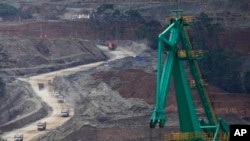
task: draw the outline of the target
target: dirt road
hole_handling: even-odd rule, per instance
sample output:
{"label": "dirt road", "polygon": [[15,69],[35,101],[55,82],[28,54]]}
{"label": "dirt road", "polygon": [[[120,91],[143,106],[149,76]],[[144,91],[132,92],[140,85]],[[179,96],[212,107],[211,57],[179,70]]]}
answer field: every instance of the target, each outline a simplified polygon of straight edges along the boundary
{"label": "dirt road", "polygon": [[[49,88],[48,80],[54,80],[52,79],[56,76],[68,75],[73,73],[76,72],[89,69],[97,66],[102,64],[104,62],[96,62],[98,63],[93,63],[76,67],[57,71],[39,75],[27,78],[19,78],[20,80],[28,82],[31,86],[34,91],[41,99],[43,101],[49,106],[51,107],[52,111],[48,116],[42,119],[32,123],[22,128],[12,131],[3,134],[3,138],[9,140],[7,141],[12,141],[15,139],[13,138],[15,134],[23,134],[24,138],[25,141],[28,141],[39,140],[39,136],[45,135],[47,133],[51,130],[62,125],[70,119],[74,114],[74,110],[72,106],[71,105],[67,105],[67,102],[63,103],[58,103],[56,98],[53,95],[53,93]],[[122,48],[118,49],[114,51],[110,51],[106,48],[108,47],[99,46],[99,47],[106,55],[110,57],[110,60],[118,59],[123,58],[129,56],[135,56],[135,54],[134,53]],[[70,117],[63,118],[61,117],[60,116],[61,109],[65,106],[65,104],[69,107],[70,111]],[[43,131],[37,131],[36,129],[36,125],[39,121],[43,122],[46,121],[47,123],[47,130]],[[38,84],[39,83],[43,83],[44,85],[44,89],[40,90],[39,91]]]}

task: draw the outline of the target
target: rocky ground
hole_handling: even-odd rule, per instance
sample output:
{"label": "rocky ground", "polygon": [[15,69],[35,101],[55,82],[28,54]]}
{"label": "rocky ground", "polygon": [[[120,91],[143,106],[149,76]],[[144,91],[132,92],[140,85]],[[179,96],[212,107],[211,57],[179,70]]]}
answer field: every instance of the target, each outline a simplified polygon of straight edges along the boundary
{"label": "rocky ground", "polygon": [[2,68],[0,73],[3,76],[7,75],[8,77],[15,76],[19,76],[43,73],[70,67],[82,64],[93,62],[106,60],[106,56],[96,47],[94,42],[81,40],[81,39],[52,38],[37,39],[31,38],[32,39],[26,38],[21,39],[0,39],[1,48],[0,49],[4,57],[1,61]]}
{"label": "rocky ground", "polygon": [[[51,115],[51,108],[39,99],[29,84],[16,79],[17,76],[30,76],[93,62],[107,60],[109,55],[113,56],[117,51],[101,51],[95,44],[97,38],[114,39],[114,36],[107,36],[114,25],[101,30],[101,26],[93,31],[92,21],[87,19],[76,20],[72,20],[72,16],[78,14],[87,13],[98,7],[94,1],[87,1],[92,3],[86,3],[76,0],[71,3],[65,0],[61,1],[53,0],[45,2],[25,0],[21,3],[11,0],[5,1],[11,3],[19,8],[33,13],[34,18],[29,20],[21,19],[17,17],[12,17],[8,19],[1,19],[0,30],[0,45],[1,69],[0,74],[6,83],[7,93],[0,101],[0,135],[8,131],[25,126],[46,116]],[[149,123],[150,115],[153,107],[155,94],[156,52],[146,45],[146,41],[141,42],[128,40],[120,40],[116,42],[125,54],[127,50],[134,52],[133,56],[120,59],[111,60],[107,65],[102,65],[92,69],[86,70],[78,70],[79,72],[66,76],[58,76],[54,74],[56,78],[53,80],[56,88],[66,97],[67,102],[71,104],[74,108],[75,115],[66,123],[62,126],[49,130],[45,136],[41,136],[40,140],[63,140],[67,141],[72,140],[80,140],[113,141],[163,140],[163,136],[168,132],[173,132],[178,130],[178,117],[176,111],[177,110],[175,102],[173,84],[170,84],[169,96],[166,109],[167,113],[167,124],[165,129],[149,129]],[[249,33],[249,4],[243,0],[239,1],[229,0],[211,0],[208,2],[201,3],[189,2],[184,2],[179,5],[187,14],[195,15],[200,12],[205,11],[217,21],[225,25],[225,31],[221,32],[220,37],[221,45],[228,49],[235,48],[249,56],[249,46],[247,36]],[[214,86],[209,85],[208,89],[212,103],[218,116],[223,117],[229,124],[242,123],[250,124],[250,112],[248,108],[250,104],[250,96],[246,94],[228,94]],[[165,17],[171,15],[169,9],[178,8],[178,2],[172,2],[165,3],[153,2],[149,5],[138,1],[127,1],[120,6],[123,11],[133,8],[139,9],[143,14],[144,17],[153,17],[165,24]],[[136,25],[133,23],[126,23],[126,39],[134,39],[133,30]],[[199,116],[204,116],[201,104],[194,92],[194,100]],[[135,58],[136,54],[143,58]],[[217,6],[222,4],[223,8]],[[79,9],[84,7],[84,11]],[[119,7],[117,3],[115,7]]]}
{"label": "rocky ground", "polygon": [[[177,110],[173,93],[175,91],[171,87],[166,111],[167,121],[166,128],[162,129],[150,129],[148,125],[149,125],[150,114],[152,110],[154,101],[154,94],[155,80],[155,75],[154,70],[150,65],[149,61],[136,61],[135,58],[129,57],[111,62],[109,66],[101,66],[91,70],[77,73],[66,77],[57,77],[55,80],[58,88],[67,96],[69,102],[75,106],[76,114],[68,123],[54,131],[49,133],[48,136],[42,138],[42,140],[95,140],[99,141],[114,140],[128,141],[145,140],[162,140],[165,133],[178,131],[178,121]],[[230,96],[224,94],[220,95],[215,94],[216,98],[212,95],[210,99],[221,107],[214,105],[217,114],[231,124],[240,123],[249,124],[250,122],[241,118],[242,117],[248,117],[250,114],[247,108],[244,104],[248,103],[250,97],[248,95],[244,95],[240,98],[246,99],[242,107],[247,112],[242,114],[238,113],[239,109],[236,111],[228,111],[229,108],[236,108],[240,104],[235,103],[235,99],[231,101],[229,99],[227,104],[219,100],[229,98]],[[199,117],[202,118],[204,114],[200,104],[196,97],[195,101]],[[213,87],[210,87],[210,91],[219,93],[219,90]],[[120,66],[124,66],[117,70],[116,66]]]}
{"label": "rocky ground", "polygon": [[[44,136],[39,139],[42,140],[98,140],[102,141],[111,140],[122,140],[126,141],[131,140],[137,140],[141,139],[145,140],[162,139],[165,134],[170,131],[178,131],[178,116],[177,116],[172,84],[170,86],[168,107],[166,107],[167,113],[167,124],[165,129],[155,129],[151,130],[148,126],[151,112],[153,107],[154,99],[155,75],[156,52],[150,49],[142,43],[130,42],[123,42],[124,45],[119,48],[131,50],[137,47],[135,54],[141,57],[139,60],[134,57],[127,57],[122,59],[112,60],[106,65],[102,65],[85,71],[81,71],[67,76],[57,76],[53,81],[56,87],[66,98],[67,102],[75,108],[75,115],[64,125],[51,130]],[[238,96],[240,103],[234,103],[236,99],[230,100],[231,95],[226,95],[220,90],[210,85],[209,90],[215,95],[211,97],[215,107],[217,102],[217,114],[225,119],[229,123],[249,123],[246,118],[249,117],[249,112],[246,105],[249,101],[249,96],[245,95]],[[198,106],[199,115],[204,116],[198,101],[194,103]],[[14,122],[11,129],[19,127],[17,122]],[[7,130],[6,126],[2,125],[0,130],[4,131]],[[103,53],[108,53],[112,55],[113,52],[107,51]],[[24,121],[32,122],[32,118]],[[226,103],[222,102],[226,99],[229,99]],[[23,109],[29,110],[28,106]],[[242,106],[243,107],[238,107],[241,102]],[[27,88],[30,92],[30,88],[27,85]],[[14,108],[10,108],[12,113]],[[244,113],[239,113],[242,109]],[[242,102],[243,98],[246,102]],[[30,109],[30,111],[34,111],[34,109]]]}
{"label": "rocky ground", "polygon": [[[9,131],[13,129],[13,127],[18,128],[19,128],[28,123],[36,120],[47,115],[50,110],[50,108],[45,104],[39,100],[39,99],[34,92],[27,83],[17,80],[15,80],[15,81],[11,83],[6,87],[10,90],[6,90],[10,93],[4,97],[6,98],[1,99],[1,122],[0,131],[5,132]],[[6,123],[11,120],[13,121],[6,124],[4,123]]]}

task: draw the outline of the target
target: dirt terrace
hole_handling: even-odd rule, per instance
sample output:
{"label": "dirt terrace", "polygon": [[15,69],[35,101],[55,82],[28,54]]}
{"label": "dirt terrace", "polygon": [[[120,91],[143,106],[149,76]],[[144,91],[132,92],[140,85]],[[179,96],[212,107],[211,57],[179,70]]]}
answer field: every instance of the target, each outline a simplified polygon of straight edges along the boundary
{"label": "dirt terrace", "polygon": [[[144,99],[147,102],[152,104],[156,102],[154,101],[155,93],[155,82],[156,78],[154,74],[147,73],[141,70],[133,69],[126,69],[128,70],[117,71],[111,72],[113,71],[107,72],[100,72],[93,75],[97,79],[101,79],[109,85],[114,90],[118,91],[123,97],[128,98],[132,97]],[[249,108],[250,102],[250,94],[231,94],[224,92],[213,86],[208,86],[208,90],[211,101],[217,114],[232,113],[236,114],[242,117],[250,117],[250,112]],[[177,111],[175,100],[173,84],[171,81],[169,94],[167,104],[167,111]],[[196,107],[200,107],[202,106],[196,92],[194,92],[193,96]],[[116,85],[113,83],[116,82]]]}

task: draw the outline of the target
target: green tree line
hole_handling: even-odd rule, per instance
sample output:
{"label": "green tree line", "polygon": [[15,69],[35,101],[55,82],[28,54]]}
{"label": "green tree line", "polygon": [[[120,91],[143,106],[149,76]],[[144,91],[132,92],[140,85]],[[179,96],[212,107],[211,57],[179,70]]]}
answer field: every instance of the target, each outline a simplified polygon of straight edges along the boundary
{"label": "green tree line", "polygon": [[250,93],[250,87],[249,83],[250,79],[250,72],[242,72],[243,59],[241,54],[235,50],[227,50],[222,47],[219,43],[219,32],[223,30],[223,29],[219,23],[217,23],[205,13],[201,13],[196,17],[192,28],[191,39],[192,44],[195,49],[201,49],[205,52],[204,57],[200,62],[202,73],[206,81],[228,92],[233,93]]}
{"label": "green tree line", "polygon": [[1,17],[12,16],[20,16],[22,18],[27,19],[32,18],[32,15],[29,13],[23,11],[14,7],[14,6],[8,4],[2,3],[0,3],[0,15]]}

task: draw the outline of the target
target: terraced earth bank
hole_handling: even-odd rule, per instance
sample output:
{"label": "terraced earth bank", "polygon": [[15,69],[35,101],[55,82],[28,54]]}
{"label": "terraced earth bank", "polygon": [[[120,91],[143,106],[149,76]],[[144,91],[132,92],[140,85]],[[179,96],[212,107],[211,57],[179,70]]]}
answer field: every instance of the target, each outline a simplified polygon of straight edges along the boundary
{"label": "terraced earth bank", "polygon": [[[0,75],[6,84],[6,93],[0,100],[0,136],[12,140],[15,133],[24,133],[24,140],[42,140],[46,141],[61,140],[87,140],[104,141],[117,140],[121,141],[156,140],[162,140],[165,132],[173,132],[178,130],[178,119],[173,86],[171,81],[166,111],[167,121],[166,128],[150,130],[148,124],[155,99],[155,81],[157,56],[155,50],[150,49],[146,41],[139,42],[135,32],[141,23],[134,20],[130,22],[112,22],[103,20],[103,16],[110,14],[112,10],[99,14],[100,21],[93,19],[84,19],[72,20],[73,16],[77,14],[95,13],[96,8],[107,2],[100,3],[96,1],[64,0],[48,0],[44,1],[36,0],[25,0],[21,1],[11,0],[5,0],[6,3],[12,4],[18,8],[32,13],[33,18],[28,20],[13,16],[1,19],[0,28]],[[141,12],[144,18],[158,20],[164,25],[166,16],[172,16],[168,9],[175,9],[180,5],[186,14],[195,16],[201,12],[205,12],[216,21],[226,27],[219,33],[218,38],[221,46],[228,50],[236,49],[245,55],[245,70],[249,69],[249,43],[248,39],[249,29],[249,3],[243,0],[236,1],[232,0],[187,1],[180,4],[176,1],[170,0],[166,2],[137,0],[138,1],[123,0],[121,4],[116,0],[114,2],[116,8],[120,8],[121,12],[131,9],[136,9]],[[250,115],[249,106],[249,94],[229,94],[213,85],[208,85],[208,91],[217,115],[223,118],[230,124],[242,123],[249,124]],[[62,118],[58,116],[61,106],[52,95],[52,89],[57,89],[65,96],[67,104],[72,108],[70,118]],[[100,40],[116,40],[118,47],[116,51],[110,51],[104,46],[97,46],[95,41]],[[193,91],[194,104],[200,117],[205,116],[195,91]],[[36,132],[36,123],[45,119],[48,123],[48,129],[44,132]],[[45,83],[45,90],[38,91],[37,82]],[[69,69],[65,69],[85,64],[90,65]],[[48,84],[48,80],[53,80],[53,88]],[[124,30],[124,36],[120,36],[121,26]],[[135,55],[142,57],[142,60],[136,60]],[[163,29],[158,28],[159,32]]]}

